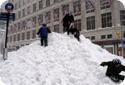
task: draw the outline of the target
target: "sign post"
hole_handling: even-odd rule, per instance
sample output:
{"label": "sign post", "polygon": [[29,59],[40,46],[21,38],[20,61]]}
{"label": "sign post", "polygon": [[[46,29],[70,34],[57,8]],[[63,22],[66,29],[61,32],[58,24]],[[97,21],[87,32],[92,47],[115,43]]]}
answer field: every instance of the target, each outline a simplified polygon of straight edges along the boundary
{"label": "sign post", "polygon": [[3,55],[3,59],[6,60],[8,55],[7,54],[8,51],[7,48],[8,35],[8,31],[9,23],[10,16],[10,12],[13,11],[14,7],[15,6],[11,3],[7,3],[5,6],[5,10],[7,11],[6,16],[6,29],[5,42],[5,47]]}

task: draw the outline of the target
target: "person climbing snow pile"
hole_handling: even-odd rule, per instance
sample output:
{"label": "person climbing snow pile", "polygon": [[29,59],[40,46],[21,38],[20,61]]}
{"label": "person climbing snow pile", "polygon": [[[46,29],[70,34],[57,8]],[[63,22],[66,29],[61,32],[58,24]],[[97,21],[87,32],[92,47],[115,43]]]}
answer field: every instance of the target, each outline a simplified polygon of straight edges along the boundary
{"label": "person climbing snow pile", "polygon": [[75,38],[79,41],[80,41],[80,33],[78,29],[73,25],[75,24],[72,24],[67,32],[68,36],[70,34],[74,35]]}
{"label": "person climbing snow pile", "polygon": [[120,75],[121,71],[125,71],[125,66],[120,63],[122,62],[118,59],[114,59],[111,61],[103,62],[99,65],[104,66],[108,66],[107,69],[106,76],[108,76],[112,81],[117,82],[123,81],[125,76],[124,75]]}
{"label": "person climbing snow pile", "polygon": [[48,33],[51,33],[51,31],[47,26],[45,23],[43,24],[42,25],[42,26],[37,33],[37,35],[39,35],[41,39],[41,46],[44,46],[42,45],[47,46],[48,46]]}

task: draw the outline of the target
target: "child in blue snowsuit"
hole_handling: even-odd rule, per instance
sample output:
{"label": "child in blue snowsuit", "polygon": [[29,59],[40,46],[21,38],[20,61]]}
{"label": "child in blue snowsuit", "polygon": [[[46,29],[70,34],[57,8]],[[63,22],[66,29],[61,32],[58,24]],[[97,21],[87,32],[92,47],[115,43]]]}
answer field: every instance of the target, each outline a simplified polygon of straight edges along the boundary
{"label": "child in blue snowsuit", "polygon": [[40,36],[41,40],[41,46],[44,46],[42,45],[47,46],[48,46],[48,33],[51,33],[50,29],[45,25],[47,24],[42,24],[42,26],[39,30],[37,34],[38,35]]}

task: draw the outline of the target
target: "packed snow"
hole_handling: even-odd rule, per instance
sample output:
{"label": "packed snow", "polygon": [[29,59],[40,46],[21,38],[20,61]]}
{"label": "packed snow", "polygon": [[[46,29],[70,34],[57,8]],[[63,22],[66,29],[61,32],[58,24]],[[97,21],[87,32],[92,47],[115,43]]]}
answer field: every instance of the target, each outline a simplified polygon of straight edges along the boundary
{"label": "packed snow", "polygon": [[125,80],[120,84],[121,85],[125,85]]}
{"label": "packed snow", "polygon": [[107,67],[102,67],[101,68],[100,63],[104,61],[109,61],[115,58],[119,58],[125,66],[125,60],[121,57],[111,54],[107,51],[99,46],[94,44],[88,39],[86,39],[82,34],[80,37],[81,41],[80,42],[78,41],[73,37],[66,34],[52,33],[50,35],[49,33],[48,46],[46,47],[40,46],[40,42],[41,41],[37,40],[31,44],[23,47],[16,51],[10,52],[8,54],[8,60],[0,62],[0,76],[3,82],[7,85],[118,85],[118,83],[116,83],[112,82],[109,78],[105,76],[106,68]]}

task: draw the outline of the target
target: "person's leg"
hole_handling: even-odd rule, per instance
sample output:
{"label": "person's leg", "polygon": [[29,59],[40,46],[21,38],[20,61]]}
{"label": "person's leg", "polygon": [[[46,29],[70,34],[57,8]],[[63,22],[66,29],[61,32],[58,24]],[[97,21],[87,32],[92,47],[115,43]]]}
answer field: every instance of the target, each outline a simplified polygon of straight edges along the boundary
{"label": "person's leg", "polygon": [[46,38],[48,37],[44,38],[44,43],[45,45],[43,46],[48,46],[48,38]]}
{"label": "person's leg", "polygon": [[115,82],[120,82],[122,80],[123,81],[124,80],[124,76],[122,75],[112,75],[114,76],[109,76],[111,79],[112,80]]}
{"label": "person's leg", "polygon": [[63,22],[63,32],[66,32],[66,26]]}
{"label": "person's leg", "polygon": [[43,38],[41,38],[41,46],[43,46]]}
{"label": "person's leg", "polygon": [[119,82],[120,80],[119,81],[118,76],[113,76],[115,75],[111,76],[107,76],[114,82]]}
{"label": "person's leg", "polygon": [[118,75],[118,79],[123,81],[125,76],[121,75]]}
{"label": "person's leg", "polygon": [[78,41],[80,41],[79,35],[77,38]]}
{"label": "person's leg", "polygon": [[79,41],[80,41],[79,35],[75,34],[74,33],[74,37]]}
{"label": "person's leg", "polygon": [[70,33],[70,28],[67,32],[68,36]]}

